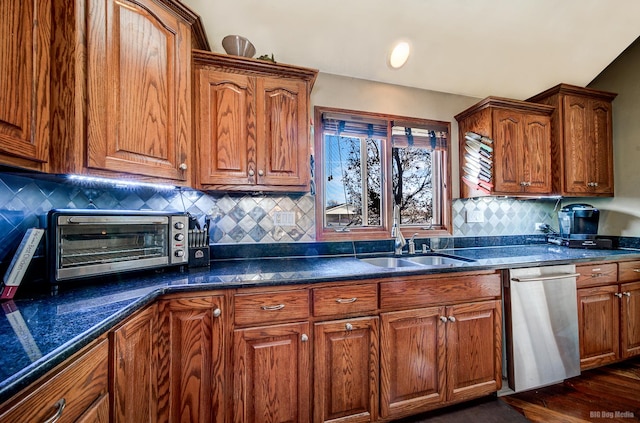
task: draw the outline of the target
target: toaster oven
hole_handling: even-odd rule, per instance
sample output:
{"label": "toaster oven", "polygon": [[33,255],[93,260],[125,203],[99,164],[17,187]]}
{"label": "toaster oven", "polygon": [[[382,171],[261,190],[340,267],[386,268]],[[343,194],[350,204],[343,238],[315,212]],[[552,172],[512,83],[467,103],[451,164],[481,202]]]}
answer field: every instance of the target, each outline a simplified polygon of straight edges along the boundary
{"label": "toaster oven", "polygon": [[187,248],[188,216],[184,213],[143,211],[55,209],[47,214],[47,253],[49,264],[49,279],[56,284],[61,281],[104,275],[115,273],[187,264],[188,259]]}

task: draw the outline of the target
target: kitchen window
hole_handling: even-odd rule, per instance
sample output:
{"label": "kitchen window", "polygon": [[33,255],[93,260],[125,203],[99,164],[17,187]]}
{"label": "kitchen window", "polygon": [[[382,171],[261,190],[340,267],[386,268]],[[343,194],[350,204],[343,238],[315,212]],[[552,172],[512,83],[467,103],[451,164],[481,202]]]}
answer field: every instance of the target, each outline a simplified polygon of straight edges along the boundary
{"label": "kitchen window", "polygon": [[409,237],[416,233],[420,236],[437,236],[451,233],[451,210],[449,136],[451,123],[438,121],[322,107],[315,106],[315,165],[317,240],[328,240],[385,239],[390,237],[394,205],[398,206],[400,214],[399,222],[403,234]]}

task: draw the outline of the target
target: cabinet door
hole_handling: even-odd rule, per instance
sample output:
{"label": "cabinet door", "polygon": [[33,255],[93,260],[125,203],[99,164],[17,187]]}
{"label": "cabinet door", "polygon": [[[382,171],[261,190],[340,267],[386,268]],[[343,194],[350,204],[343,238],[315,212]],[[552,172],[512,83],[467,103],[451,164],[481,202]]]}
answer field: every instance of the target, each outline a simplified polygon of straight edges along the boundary
{"label": "cabinet door", "polygon": [[157,359],[156,353],[157,337],[157,305],[153,305],[138,314],[112,333],[113,341],[113,402],[113,416],[115,422],[157,422],[158,384]]}
{"label": "cabinet door", "polygon": [[531,114],[524,114],[523,119],[524,141],[522,149],[522,154],[523,169],[522,180],[524,183],[524,191],[539,194],[547,194],[552,192],[551,179],[551,117]]}
{"label": "cabinet door", "polygon": [[162,383],[159,389],[160,421],[220,422],[224,421],[225,353],[222,312],[224,296],[209,296],[200,298],[180,299],[161,301],[159,305],[160,329],[160,374],[159,379]]}
{"label": "cabinet door", "polygon": [[109,423],[109,394],[104,394],[81,416],[74,423]]}
{"label": "cabinet door", "polygon": [[583,193],[587,192],[590,179],[588,162],[593,159],[588,141],[588,101],[585,97],[579,96],[566,95],[563,99],[564,119],[564,144],[565,188],[568,193]]}
{"label": "cabinet door", "polygon": [[565,183],[567,194],[580,194],[613,195],[612,107],[610,102],[591,99],[587,97],[574,95],[565,95],[563,101],[565,117],[564,134],[564,147]]}
{"label": "cabinet door", "polygon": [[314,422],[367,422],[376,420],[378,404],[378,317],[373,317],[317,323],[314,328],[314,415]]}
{"label": "cabinet door", "polygon": [[308,123],[307,109],[308,93],[307,84],[303,81],[272,78],[257,78],[257,101],[256,105],[257,119],[257,166],[258,184],[269,186],[286,186],[297,187],[301,190],[308,188],[310,175]]}
{"label": "cabinet door", "polygon": [[587,188],[593,193],[603,195],[614,195],[613,174],[613,154],[612,131],[612,106],[610,102],[606,101],[591,100],[587,103],[589,107],[588,111],[589,121],[588,129],[589,133],[587,146],[590,147],[589,156],[590,160],[587,162],[589,166],[589,179]]}
{"label": "cabinet door", "polygon": [[446,375],[445,323],[441,320],[445,311],[442,306],[422,309],[383,313],[381,317],[380,353],[381,357],[381,396],[381,418],[396,418],[417,413],[434,407],[446,399],[445,385]]}
{"label": "cabinet door", "polygon": [[199,178],[199,184],[220,186],[231,185],[255,184],[255,175],[249,175],[249,162],[255,163],[255,120],[254,99],[255,79],[243,75],[212,71],[205,68],[201,68],[196,71],[197,85],[197,93],[196,102],[199,115],[197,123],[196,144]]}
{"label": "cabinet door", "polygon": [[622,284],[620,291],[622,293],[621,302],[621,326],[622,358],[626,358],[640,354],[640,281],[634,283]]}
{"label": "cabinet door", "polygon": [[190,97],[190,67],[191,39],[190,26],[158,3],[151,0],[134,1],[128,0],[88,1],[87,36],[87,101],[88,105],[86,158],[88,168],[93,169],[128,173],[188,182],[189,153],[191,138]]}
{"label": "cabinet door", "polygon": [[447,351],[447,401],[457,401],[489,394],[497,391],[501,388],[502,378],[502,331],[501,302],[497,300],[450,306],[446,308],[446,315],[448,319],[446,339]]}
{"label": "cabinet door", "polygon": [[0,4],[0,31],[3,35],[0,39],[0,162],[8,164],[40,170],[46,170],[50,135],[49,115],[50,107],[50,95],[49,84],[50,60],[49,49],[51,42],[51,2],[43,0],[26,1],[20,0],[3,0]]}
{"label": "cabinet door", "polygon": [[620,302],[616,295],[618,291],[617,285],[578,289],[578,316],[580,348],[581,369],[596,367],[616,360],[619,356],[619,312]]}
{"label": "cabinet door", "polygon": [[494,192],[498,194],[503,193],[518,193],[522,191],[524,186],[522,185],[523,163],[524,152],[522,151],[524,134],[523,127],[523,114],[510,110],[498,109],[494,111],[493,119],[494,133]]}
{"label": "cabinet door", "polygon": [[310,345],[308,341],[309,323],[286,324],[235,330],[233,344],[233,421],[237,423],[260,422],[280,423],[289,422],[308,422],[310,418],[310,388],[311,384]]}

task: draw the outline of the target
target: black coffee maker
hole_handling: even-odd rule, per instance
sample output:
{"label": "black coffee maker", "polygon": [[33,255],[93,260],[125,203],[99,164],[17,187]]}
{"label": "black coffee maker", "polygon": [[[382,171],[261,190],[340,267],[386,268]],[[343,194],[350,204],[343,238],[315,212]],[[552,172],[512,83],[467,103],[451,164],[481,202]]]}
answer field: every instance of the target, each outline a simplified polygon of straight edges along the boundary
{"label": "black coffee maker", "polygon": [[612,248],[612,244],[610,239],[597,238],[599,218],[600,213],[598,209],[588,204],[571,204],[562,208],[558,213],[561,245],[565,245],[574,248]]}

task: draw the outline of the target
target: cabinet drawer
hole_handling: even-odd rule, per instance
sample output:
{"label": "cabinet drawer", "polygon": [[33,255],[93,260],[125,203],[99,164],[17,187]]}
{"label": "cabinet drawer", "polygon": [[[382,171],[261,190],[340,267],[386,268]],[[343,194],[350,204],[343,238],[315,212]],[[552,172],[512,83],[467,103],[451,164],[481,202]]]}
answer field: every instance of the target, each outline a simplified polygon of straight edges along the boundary
{"label": "cabinet drawer", "polygon": [[631,261],[629,262],[621,262],[618,264],[619,268],[619,281],[624,282],[640,280],[640,261]]}
{"label": "cabinet drawer", "polygon": [[313,312],[314,316],[331,316],[370,311],[376,310],[378,301],[378,295],[377,284],[372,283],[361,285],[347,285],[336,287],[319,288],[313,289]]}
{"label": "cabinet drawer", "polygon": [[3,423],[16,422],[38,422],[45,421],[53,416],[58,409],[58,402],[64,399],[65,405],[57,422],[74,422],[102,396],[108,392],[108,342],[106,339],[65,367],[58,373],[52,377],[45,376],[43,380],[34,384],[40,386],[6,411],[0,415],[0,419]]}
{"label": "cabinet drawer", "polygon": [[614,283],[618,280],[618,268],[616,263],[609,263],[607,264],[592,264],[576,266],[576,272],[580,274],[577,280],[577,287],[580,288],[603,285]]}
{"label": "cabinet drawer", "polygon": [[234,298],[235,324],[240,326],[257,324],[270,323],[306,319],[309,317],[309,295],[307,290],[296,290],[294,291],[284,291],[253,294],[237,294]]}
{"label": "cabinet drawer", "polygon": [[420,307],[432,305],[468,301],[476,301],[491,298],[499,298],[501,294],[501,279],[499,274],[495,273],[441,278],[419,278],[400,281],[384,282],[380,284],[380,308],[401,308]]}

